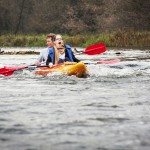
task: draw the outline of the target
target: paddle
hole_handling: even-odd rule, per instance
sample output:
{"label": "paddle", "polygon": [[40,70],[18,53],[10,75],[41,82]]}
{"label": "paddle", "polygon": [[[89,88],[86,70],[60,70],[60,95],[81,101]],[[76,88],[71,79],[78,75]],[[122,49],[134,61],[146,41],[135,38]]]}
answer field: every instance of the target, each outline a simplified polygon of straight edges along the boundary
{"label": "paddle", "polygon": [[13,74],[15,72],[13,71],[24,69],[30,67],[28,66],[24,66],[12,67],[8,67],[4,66],[6,67],[0,68],[0,74],[4,75],[5,76],[9,76]]}
{"label": "paddle", "polygon": [[[29,66],[19,66],[17,67],[6,67],[0,68],[0,74],[4,75],[5,76],[11,76],[14,72],[14,71],[23,69],[31,67]],[[104,60],[96,62],[88,62],[90,63],[87,62],[83,62],[86,64],[112,64],[120,62],[120,59],[114,59],[112,60]],[[53,69],[51,68],[56,68],[62,65],[62,62],[61,64],[55,65],[49,68]],[[36,66],[36,68],[41,67],[49,67],[47,66]]]}
{"label": "paddle", "polygon": [[[33,67],[37,68],[42,67],[50,67],[48,66],[38,66],[31,65],[27,66],[23,66],[11,67],[6,67],[6,66],[2,68],[0,68],[0,74],[4,75],[5,76],[10,76],[15,72],[13,71],[21,70],[26,68],[30,68],[31,67],[32,68]],[[53,66],[49,68],[53,69],[51,68],[56,68],[60,66],[61,65],[63,64],[61,63],[62,64],[53,65]]]}
{"label": "paddle", "polygon": [[114,59],[110,60],[103,60],[96,62],[84,62],[84,64],[112,64],[120,62],[120,59]]}
{"label": "paddle", "polygon": [[[92,45],[87,47],[83,53],[82,51],[82,53],[90,55],[94,55],[102,53],[106,51],[106,48],[104,43],[97,43],[99,44],[94,44]],[[23,66],[12,67],[8,67],[4,66],[6,67],[0,68],[0,74],[4,75],[5,76],[9,76],[13,74],[14,72],[15,71],[27,68],[29,68],[29,66]],[[57,66],[56,64],[55,68]],[[38,67],[43,67],[41,66],[40,66]],[[31,65],[30,66],[34,66],[32,65]]]}
{"label": "paddle", "polygon": [[81,53],[85,54],[92,55],[100,54],[106,51],[106,48],[104,43],[97,43],[99,44],[94,44],[90,46],[89,46],[85,49],[86,50]]}

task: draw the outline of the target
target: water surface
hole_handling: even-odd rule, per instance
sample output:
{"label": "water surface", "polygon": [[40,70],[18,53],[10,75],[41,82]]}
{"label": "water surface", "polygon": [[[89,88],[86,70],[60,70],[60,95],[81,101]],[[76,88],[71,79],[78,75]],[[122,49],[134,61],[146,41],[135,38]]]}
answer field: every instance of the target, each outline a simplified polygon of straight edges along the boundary
{"label": "water surface", "polygon": [[[94,62],[103,59],[121,59],[120,63],[108,65],[96,65],[92,64],[87,66],[90,74],[89,78],[77,78],[73,76],[69,77],[65,75],[57,74],[50,75],[46,77],[39,76],[34,74],[34,70],[28,69],[24,69],[21,71],[17,71],[11,76],[7,77],[0,75],[0,149],[5,150],[43,150],[47,149],[58,150],[108,150],[150,150],[150,104],[149,95],[150,87],[150,60],[149,55],[146,51],[134,50],[118,50],[119,55],[112,49],[103,54],[93,56],[83,55],[77,55],[77,57],[83,61]],[[38,56],[34,55],[0,55],[1,62],[0,66],[16,66],[24,64],[32,64]]]}

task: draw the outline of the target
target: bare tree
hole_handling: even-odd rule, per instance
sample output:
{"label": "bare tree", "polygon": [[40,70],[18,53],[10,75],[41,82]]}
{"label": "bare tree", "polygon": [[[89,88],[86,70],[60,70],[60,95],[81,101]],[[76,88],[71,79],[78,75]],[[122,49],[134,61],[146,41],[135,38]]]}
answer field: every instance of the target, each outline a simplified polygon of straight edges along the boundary
{"label": "bare tree", "polygon": [[18,19],[18,23],[16,27],[16,29],[14,33],[16,34],[18,32],[22,19],[23,12],[24,8],[25,0],[22,0],[20,11],[19,18]]}
{"label": "bare tree", "polygon": [[18,32],[25,33],[45,33],[52,32],[59,33],[76,34],[88,32],[110,31],[115,30],[119,28],[139,30],[150,30],[150,13],[149,9],[150,5],[150,1],[148,0],[140,1],[142,0],[85,0],[57,0],[53,1],[49,0],[0,0],[0,33],[20,33]]}
{"label": "bare tree", "polygon": [[120,25],[118,26],[123,26],[127,28],[131,28],[135,30],[149,30],[150,28],[150,10],[149,12],[150,5],[150,1],[148,0],[140,1],[142,0],[125,0],[127,1],[122,1],[119,3],[120,11],[121,13],[118,14],[118,18],[119,17],[121,21],[120,20]]}

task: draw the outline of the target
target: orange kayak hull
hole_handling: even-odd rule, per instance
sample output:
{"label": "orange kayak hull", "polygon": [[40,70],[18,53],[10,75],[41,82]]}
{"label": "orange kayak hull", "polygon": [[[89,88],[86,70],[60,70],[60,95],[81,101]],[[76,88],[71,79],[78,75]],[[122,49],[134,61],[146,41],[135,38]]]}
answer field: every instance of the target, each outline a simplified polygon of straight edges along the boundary
{"label": "orange kayak hull", "polygon": [[46,67],[41,68],[37,70],[35,70],[35,74],[39,75],[46,76],[52,73],[57,72],[58,72],[68,75],[68,76],[75,75],[75,76],[80,78],[81,77],[86,77],[88,76],[88,72],[86,67],[84,63],[80,62],[72,65],[67,65],[63,64],[59,65],[59,64],[52,68]]}

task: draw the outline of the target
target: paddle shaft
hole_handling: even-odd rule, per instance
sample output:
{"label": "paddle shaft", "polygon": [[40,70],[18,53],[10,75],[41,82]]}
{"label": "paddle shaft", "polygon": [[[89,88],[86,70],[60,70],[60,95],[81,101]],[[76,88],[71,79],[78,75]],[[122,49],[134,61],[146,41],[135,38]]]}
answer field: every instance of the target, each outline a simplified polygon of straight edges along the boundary
{"label": "paddle shaft", "polygon": [[117,63],[121,61],[120,59],[113,59],[111,60],[103,60],[96,62],[85,62],[85,64],[112,64]]}

